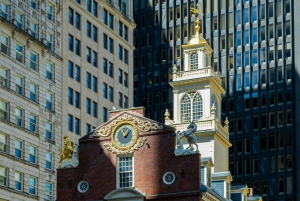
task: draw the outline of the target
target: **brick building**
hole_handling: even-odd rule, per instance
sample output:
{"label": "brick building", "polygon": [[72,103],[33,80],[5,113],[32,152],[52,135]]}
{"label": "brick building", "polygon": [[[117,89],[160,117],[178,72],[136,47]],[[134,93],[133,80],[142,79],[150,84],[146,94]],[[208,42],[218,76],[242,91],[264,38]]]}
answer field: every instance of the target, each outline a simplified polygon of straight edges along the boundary
{"label": "brick building", "polygon": [[[196,34],[183,48],[185,56],[183,72],[174,67],[173,80],[170,84],[173,88],[174,106],[174,120],[169,119],[170,115],[166,110],[165,117],[165,125],[144,117],[145,113],[144,108],[133,108],[125,110],[115,110],[110,113],[110,120],[79,140],[79,144],[74,151],[79,147],[79,165],[64,169],[58,169],[57,190],[57,200],[133,200],[137,201],[148,200],[186,200],[191,201],[196,200],[225,201],[229,200],[238,201],[245,201],[250,200],[261,201],[261,197],[248,197],[249,191],[247,185],[231,186],[232,177],[229,169],[228,158],[228,150],[231,145],[229,141],[228,120],[226,119],[223,127],[220,117],[220,108],[221,94],[225,92],[221,85],[221,77],[211,69],[209,61],[213,51],[206,41],[200,34],[200,23],[197,17],[195,26]],[[75,161],[74,155],[78,155],[76,151],[73,155],[72,161]],[[67,152],[68,147],[64,146]],[[66,164],[61,167],[68,167]]]}
{"label": "brick building", "polygon": [[[196,154],[177,157],[174,157],[174,153],[175,137],[171,135],[175,132],[174,128],[162,124],[143,117],[144,108],[139,108],[131,110],[112,112],[110,116],[113,116],[108,122],[96,129],[95,133],[87,135],[79,140],[79,166],[75,168],[58,169],[58,184],[57,188],[58,192],[57,197],[58,200],[113,200],[117,197],[124,197],[124,200],[163,200],[161,199],[170,200],[187,200],[201,200],[200,184],[201,178],[200,170],[201,168],[201,158],[200,154]],[[128,123],[137,121],[141,129],[138,132],[139,139],[146,139],[140,148],[132,153],[126,150],[121,154],[115,154],[105,147],[105,143],[111,142],[111,136],[103,137],[101,130],[111,127],[114,131],[113,123],[117,127],[124,125],[129,125]],[[81,181],[87,182],[89,187],[86,193],[82,193],[76,189]],[[124,182],[121,178],[126,174],[132,174],[131,179]],[[126,166],[128,170],[125,173],[120,170]]]}

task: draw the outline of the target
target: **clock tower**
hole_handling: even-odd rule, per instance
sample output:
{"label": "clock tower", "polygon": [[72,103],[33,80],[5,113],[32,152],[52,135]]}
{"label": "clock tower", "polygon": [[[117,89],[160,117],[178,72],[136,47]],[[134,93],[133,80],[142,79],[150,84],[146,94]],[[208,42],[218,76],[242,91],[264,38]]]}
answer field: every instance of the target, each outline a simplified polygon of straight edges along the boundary
{"label": "clock tower", "polygon": [[221,84],[221,79],[218,73],[213,70],[210,63],[213,50],[204,38],[200,34],[200,22],[197,17],[195,29],[196,29],[196,34],[187,44],[182,46],[184,54],[184,66],[181,70],[174,66],[173,71],[173,80],[170,84],[173,88],[174,112],[173,116],[175,120],[170,120],[168,112],[166,112],[166,124],[172,125],[176,130],[181,132],[187,128],[192,120],[197,126],[197,130],[195,134],[198,139],[197,144],[202,157],[210,157],[213,159],[214,167],[212,168],[212,172],[221,172],[228,171],[228,149],[231,145],[229,141],[228,130],[228,122],[226,118],[224,125],[221,121],[221,108],[221,94],[225,92]]}

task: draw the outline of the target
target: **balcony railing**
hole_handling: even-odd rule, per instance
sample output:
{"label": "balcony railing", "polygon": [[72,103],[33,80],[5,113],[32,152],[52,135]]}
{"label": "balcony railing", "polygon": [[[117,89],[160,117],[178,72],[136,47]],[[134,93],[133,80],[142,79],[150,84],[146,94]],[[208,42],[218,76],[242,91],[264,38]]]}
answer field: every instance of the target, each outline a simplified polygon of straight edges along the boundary
{"label": "balcony railing", "polygon": [[214,72],[214,70],[210,67],[205,67],[207,68],[202,68],[194,70],[184,71],[174,72],[173,75],[173,81],[178,81],[192,79],[208,77],[214,77],[218,83],[219,82],[221,85],[221,79],[218,74]]}

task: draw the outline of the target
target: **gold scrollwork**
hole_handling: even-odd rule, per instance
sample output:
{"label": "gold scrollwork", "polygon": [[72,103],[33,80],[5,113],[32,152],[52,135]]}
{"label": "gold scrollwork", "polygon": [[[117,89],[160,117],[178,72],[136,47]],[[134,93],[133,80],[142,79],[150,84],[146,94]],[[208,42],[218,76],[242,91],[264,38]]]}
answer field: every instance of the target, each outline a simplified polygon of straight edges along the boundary
{"label": "gold scrollwork", "polygon": [[144,137],[140,137],[142,138],[139,138],[135,144],[130,148],[126,150],[121,150],[115,147],[113,143],[109,142],[110,143],[105,143],[104,146],[110,151],[115,154],[130,154],[137,150],[144,145],[144,144],[146,140],[146,138]]}
{"label": "gold scrollwork", "polygon": [[107,137],[111,135],[112,133],[112,129],[120,122],[127,121],[131,121],[136,125],[137,125],[140,131],[145,132],[159,130],[163,129],[163,125],[160,125],[156,123],[153,123],[149,121],[145,121],[138,119],[138,118],[128,114],[124,114],[115,120],[114,120],[110,123],[107,125],[103,126],[95,131],[94,133],[90,135],[90,138],[97,137]]}

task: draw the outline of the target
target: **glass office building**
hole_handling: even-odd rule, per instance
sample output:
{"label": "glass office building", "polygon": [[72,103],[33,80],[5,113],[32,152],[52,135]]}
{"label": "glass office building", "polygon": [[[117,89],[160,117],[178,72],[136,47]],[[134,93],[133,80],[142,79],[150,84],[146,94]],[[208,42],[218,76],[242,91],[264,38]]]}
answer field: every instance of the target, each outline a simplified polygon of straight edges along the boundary
{"label": "glass office building", "polygon": [[212,68],[221,74],[226,92],[223,96],[222,103],[222,122],[227,116],[230,121],[230,140],[233,145],[230,151],[230,170],[233,176],[233,185],[246,183],[253,191],[255,195],[261,195],[264,200],[298,200],[298,175],[297,170],[300,164],[297,160],[299,151],[295,148],[300,146],[297,134],[300,126],[296,124],[300,119],[296,114],[300,111],[300,107],[296,103],[300,100],[300,96],[297,88],[300,84],[299,78],[300,66],[297,55],[299,59],[300,43],[297,34],[300,30],[295,24],[300,24],[300,0],[221,0],[134,0],[134,17],[137,27],[134,33],[134,42],[136,49],[134,55],[134,105],[146,107],[146,116],[162,122],[165,109],[172,109],[172,92],[168,83],[172,81],[172,73],[174,63],[179,71],[183,65],[183,56],[180,44],[186,44],[193,33],[194,22],[195,18],[188,9],[199,4],[199,10],[204,14],[199,16],[202,21],[201,32],[213,49]]}

